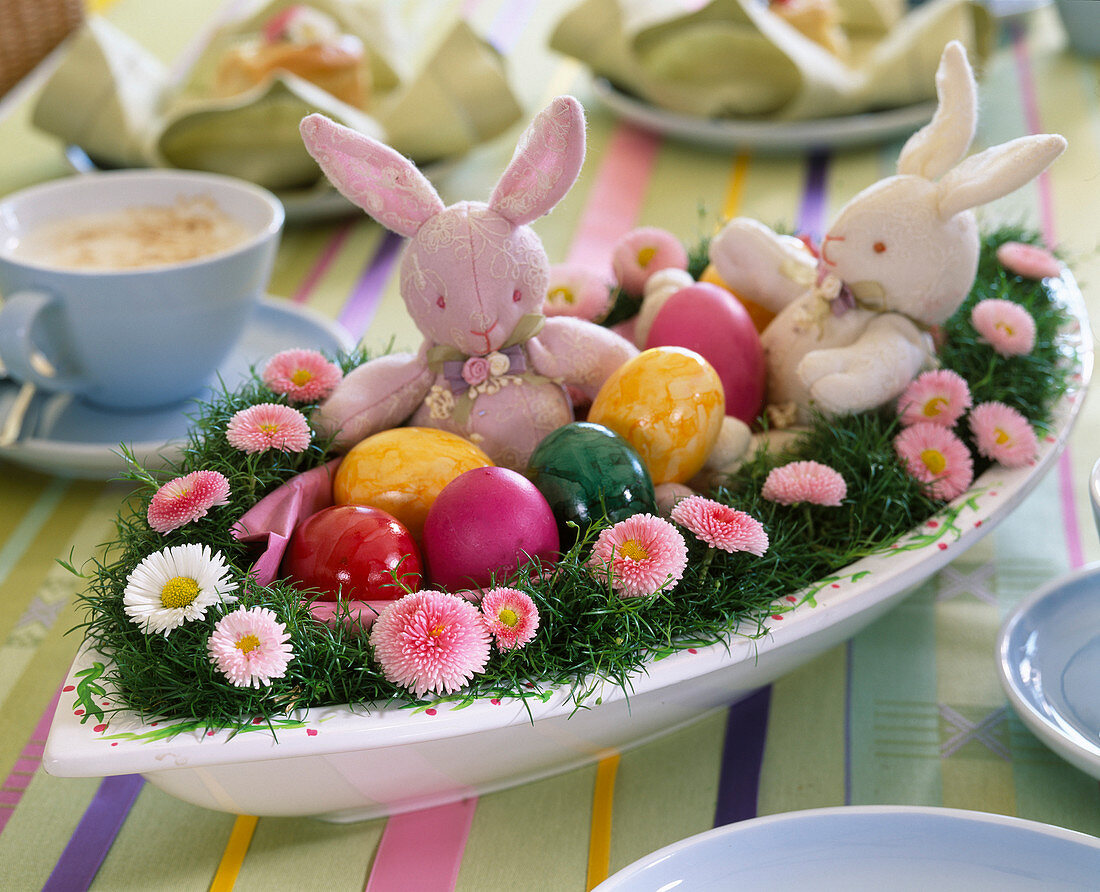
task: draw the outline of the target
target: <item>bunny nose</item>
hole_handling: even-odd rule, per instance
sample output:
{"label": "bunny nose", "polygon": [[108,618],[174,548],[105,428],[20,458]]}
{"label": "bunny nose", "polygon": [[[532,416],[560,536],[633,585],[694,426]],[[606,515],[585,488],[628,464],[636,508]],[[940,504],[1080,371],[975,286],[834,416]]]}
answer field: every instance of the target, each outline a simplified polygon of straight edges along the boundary
{"label": "bunny nose", "polygon": [[491,348],[490,333],[497,327],[498,321],[495,321],[485,329],[469,329],[470,333],[478,337],[483,337],[485,340],[485,349],[487,353]]}
{"label": "bunny nose", "polygon": [[835,241],[845,241],[844,237],[826,234],[823,239],[821,244],[819,261],[831,267],[836,263],[828,258],[828,250],[830,242]]}

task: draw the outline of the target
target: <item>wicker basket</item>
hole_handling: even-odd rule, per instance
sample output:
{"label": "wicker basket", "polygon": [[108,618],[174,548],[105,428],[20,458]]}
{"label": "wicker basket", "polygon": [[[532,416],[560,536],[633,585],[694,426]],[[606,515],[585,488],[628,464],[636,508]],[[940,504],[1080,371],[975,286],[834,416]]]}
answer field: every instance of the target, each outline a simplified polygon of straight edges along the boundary
{"label": "wicker basket", "polygon": [[0,0],[0,96],[8,91],[71,32],[84,19],[84,0]]}

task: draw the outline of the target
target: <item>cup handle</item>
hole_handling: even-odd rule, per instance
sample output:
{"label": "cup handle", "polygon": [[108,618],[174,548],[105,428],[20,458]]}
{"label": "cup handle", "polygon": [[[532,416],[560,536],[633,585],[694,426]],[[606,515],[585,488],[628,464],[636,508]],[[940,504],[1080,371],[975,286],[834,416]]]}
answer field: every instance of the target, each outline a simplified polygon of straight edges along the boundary
{"label": "cup handle", "polygon": [[36,325],[43,314],[54,302],[54,298],[46,293],[31,291],[21,291],[6,297],[0,305],[0,358],[11,376],[18,380],[32,383],[53,391],[77,391],[83,383],[77,375],[58,373],[53,359],[42,355],[34,344],[33,333]]}

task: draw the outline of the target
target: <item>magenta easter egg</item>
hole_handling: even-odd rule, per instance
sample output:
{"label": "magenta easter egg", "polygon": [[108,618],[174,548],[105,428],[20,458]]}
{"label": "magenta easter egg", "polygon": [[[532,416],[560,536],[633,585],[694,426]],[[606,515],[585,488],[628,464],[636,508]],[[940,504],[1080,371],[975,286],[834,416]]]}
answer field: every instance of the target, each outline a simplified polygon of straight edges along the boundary
{"label": "magenta easter egg", "polygon": [[436,498],[425,520],[422,542],[429,577],[433,584],[451,591],[487,587],[493,578],[502,579],[533,557],[552,563],[559,558],[559,538],[554,515],[547,501],[535,486],[520,473],[502,467],[482,467],[466,471],[444,487]]}
{"label": "magenta easter egg", "polygon": [[762,409],[765,391],[765,362],[759,335],[748,311],[729,291],[707,282],[700,282],[682,289],[669,297],[655,316],[646,341],[646,348],[661,346],[675,346],[687,348],[700,354],[714,367],[723,385],[727,414],[751,425]]}

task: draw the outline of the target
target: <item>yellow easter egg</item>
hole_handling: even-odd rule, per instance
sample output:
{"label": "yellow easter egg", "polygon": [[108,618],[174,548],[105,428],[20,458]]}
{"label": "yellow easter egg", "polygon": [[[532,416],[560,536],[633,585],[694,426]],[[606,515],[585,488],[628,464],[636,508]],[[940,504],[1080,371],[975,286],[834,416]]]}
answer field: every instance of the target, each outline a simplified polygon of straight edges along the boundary
{"label": "yellow easter egg", "polygon": [[656,485],[689,480],[700,470],[718,437],[725,414],[725,398],[720,378],[714,368],[697,352],[678,347],[657,347],[645,351],[624,364],[606,380],[590,408],[588,421],[606,426],[627,440],[642,457]]}
{"label": "yellow easter egg", "polygon": [[437,429],[420,427],[404,427],[387,430],[364,439],[352,448],[341,462],[334,477],[333,493],[335,504],[359,504],[377,508],[397,517],[419,542],[427,514],[439,492],[456,477],[472,468],[492,466],[493,462],[480,448],[460,436]]}

